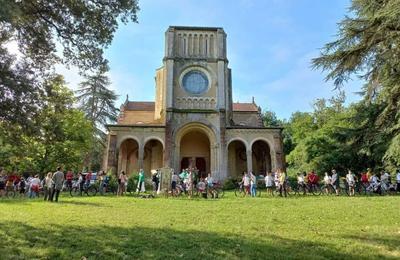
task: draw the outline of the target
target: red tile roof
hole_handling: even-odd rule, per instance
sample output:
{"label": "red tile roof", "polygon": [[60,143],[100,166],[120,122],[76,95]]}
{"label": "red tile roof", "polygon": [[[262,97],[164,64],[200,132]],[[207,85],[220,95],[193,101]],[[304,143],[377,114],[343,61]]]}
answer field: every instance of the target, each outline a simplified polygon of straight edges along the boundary
{"label": "red tile roof", "polygon": [[128,101],[124,106],[125,110],[132,111],[155,111],[155,102],[140,102]]}
{"label": "red tile roof", "polygon": [[256,104],[252,103],[233,103],[233,111],[242,112],[258,112],[258,108]]}

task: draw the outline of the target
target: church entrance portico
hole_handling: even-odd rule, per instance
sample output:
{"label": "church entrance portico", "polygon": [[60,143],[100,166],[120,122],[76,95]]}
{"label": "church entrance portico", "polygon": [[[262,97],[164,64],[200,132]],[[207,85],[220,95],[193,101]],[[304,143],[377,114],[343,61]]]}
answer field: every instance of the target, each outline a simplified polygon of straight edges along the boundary
{"label": "church entrance portico", "polygon": [[181,170],[187,168],[196,168],[199,172],[199,177],[206,177],[208,173],[212,173],[216,171],[216,157],[215,140],[215,136],[212,130],[208,127],[202,124],[194,123],[185,126],[178,130],[175,140],[176,141],[175,152],[177,169]]}

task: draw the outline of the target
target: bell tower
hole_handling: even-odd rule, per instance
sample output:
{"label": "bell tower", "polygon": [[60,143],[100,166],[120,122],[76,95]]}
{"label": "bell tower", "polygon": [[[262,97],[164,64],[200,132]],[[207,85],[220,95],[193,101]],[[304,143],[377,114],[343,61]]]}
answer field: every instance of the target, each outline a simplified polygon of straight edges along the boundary
{"label": "bell tower", "polygon": [[206,168],[212,172],[219,172],[224,171],[218,161],[223,159],[218,157],[223,153],[217,152],[224,147],[225,137],[225,128],[230,125],[232,114],[232,102],[231,71],[228,67],[226,34],[221,27],[200,27],[170,26],[165,34],[165,54],[163,60],[163,66],[156,73],[156,94],[155,117],[165,123],[165,164],[175,169],[181,168],[182,154],[179,156],[179,151],[184,152],[184,148],[180,148],[181,144],[176,138],[176,134],[186,125],[192,122],[197,122],[210,130],[210,140],[209,162],[206,156]]}
{"label": "bell tower", "polygon": [[156,114],[161,114],[169,110],[198,110],[231,111],[232,106],[231,73],[228,64],[226,45],[226,34],[222,28],[214,27],[196,27],[170,26],[166,32],[165,39],[165,55],[163,61],[163,67],[157,70],[156,77],[156,101],[161,103],[156,105]]}

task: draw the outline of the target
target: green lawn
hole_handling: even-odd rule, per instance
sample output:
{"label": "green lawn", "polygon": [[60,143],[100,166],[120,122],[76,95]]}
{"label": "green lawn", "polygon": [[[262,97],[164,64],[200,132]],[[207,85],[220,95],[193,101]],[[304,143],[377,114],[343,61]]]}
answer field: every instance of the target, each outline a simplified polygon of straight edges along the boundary
{"label": "green lawn", "polygon": [[217,258],[236,259],[240,258],[251,259],[281,258],[322,259],[329,258],[343,259],[400,258],[400,197],[334,197],[276,198],[236,198],[231,194],[227,194],[226,198],[218,200],[158,199],[144,199],[128,197],[82,197],[76,198],[62,197],[60,203],[46,203],[39,200],[0,200],[0,259],[81,259],[85,257],[89,259],[176,258],[193,259],[213,259]]}

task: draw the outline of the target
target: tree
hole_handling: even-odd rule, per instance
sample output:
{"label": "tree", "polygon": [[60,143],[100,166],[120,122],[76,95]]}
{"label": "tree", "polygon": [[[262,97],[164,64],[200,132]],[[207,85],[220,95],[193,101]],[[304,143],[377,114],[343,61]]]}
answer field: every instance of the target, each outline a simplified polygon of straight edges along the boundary
{"label": "tree", "polygon": [[349,15],[339,24],[338,39],[330,43],[326,44],[319,57],[313,60],[313,67],[328,71],[327,80],[333,80],[336,86],[340,87],[353,76],[357,75],[367,82],[362,92],[364,99],[354,110],[360,111],[352,119],[355,123],[357,136],[354,140],[354,144],[360,144],[358,147],[360,152],[368,156],[372,153],[376,156],[384,159],[383,163],[393,165],[400,164],[400,159],[397,155],[396,149],[400,146],[400,112],[399,108],[400,102],[400,20],[400,0],[381,0],[377,1],[361,0],[353,0]]}
{"label": "tree", "polygon": [[84,113],[73,107],[75,100],[72,92],[66,87],[62,76],[57,75],[47,80],[44,84],[44,92],[41,93],[40,97],[43,102],[43,107],[35,116],[32,120],[36,132],[35,135],[26,133],[18,124],[14,125],[3,122],[0,123],[0,165],[11,171],[43,173],[54,170],[56,166],[62,164],[68,169],[78,170],[82,169],[82,162],[84,158],[91,146],[92,125],[85,117]]}
{"label": "tree", "polygon": [[273,127],[282,126],[282,122],[278,119],[275,112],[268,110],[264,110],[266,111],[262,114],[262,118],[263,120],[264,126],[269,127]]}
{"label": "tree", "polygon": [[87,154],[85,161],[88,168],[91,171],[93,167],[96,169],[100,169],[103,152],[105,148],[105,144],[106,134],[104,133],[105,125],[108,123],[117,121],[117,114],[118,110],[115,106],[115,103],[118,97],[113,90],[108,89],[110,82],[104,71],[101,71],[93,75],[86,75],[86,80],[80,83],[80,89],[76,91],[77,97],[79,104],[80,110],[83,111],[86,117],[91,123],[93,131],[92,136],[92,148]]}
{"label": "tree", "polygon": [[[109,46],[118,27],[118,22],[126,23],[130,21],[137,22],[136,14],[139,9],[136,0],[115,0],[103,1],[97,0],[93,1],[79,0],[74,1],[54,0],[32,1],[20,1],[0,0],[0,120],[20,124],[25,128],[31,124],[29,114],[36,113],[42,104],[37,94],[43,91],[43,83],[49,75],[54,64],[60,63],[77,66],[82,72],[99,70],[107,68],[107,61],[103,56],[103,50]],[[18,61],[8,51],[5,44],[16,41],[22,58]],[[16,115],[11,117],[9,111]]]}
{"label": "tree", "polygon": [[118,110],[115,105],[115,103],[118,97],[113,90],[109,90],[110,82],[107,76],[101,71],[93,75],[86,75],[86,80],[80,83],[80,89],[76,91],[77,97],[81,111],[83,111],[90,122],[92,122],[93,128],[97,130],[93,135],[104,139],[104,126],[108,123],[117,121]]}

